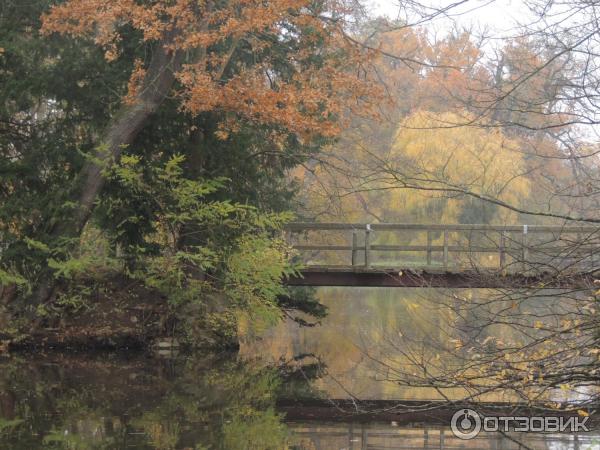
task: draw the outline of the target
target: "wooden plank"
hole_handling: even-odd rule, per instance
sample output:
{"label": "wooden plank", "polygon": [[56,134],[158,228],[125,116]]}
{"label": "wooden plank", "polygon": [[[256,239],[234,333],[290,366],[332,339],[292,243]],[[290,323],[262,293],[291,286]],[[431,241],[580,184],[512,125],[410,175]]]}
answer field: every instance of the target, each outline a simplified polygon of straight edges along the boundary
{"label": "wooden plank", "polygon": [[[572,255],[589,256],[590,252],[600,249],[597,247],[584,247],[579,248],[575,251],[569,247],[548,247],[538,246],[529,249],[530,254],[535,253],[550,256],[561,256],[565,251]],[[370,251],[377,251],[417,252],[427,252],[429,249],[432,252],[443,252],[445,247],[443,245],[439,246],[413,245],[370,245]],[[364,251],[366,246],[336,245],[294,245],[293,248],[300,251],[318,250],[319,251]],[[454,246],[448,245],[447,247],[449,252],[466,253],[498,253],[500,247],[485,247],[475,246],[471,247],[461,246]],[[522,251],[522,246],[504,246],[505,253],[512,251]],[[554,255],[549,252],[557,252]]]}
{"label": "wooden plank", "polygon": [[[370,247],[372,251],[387,251],[410,252],[427,252],[428,254],[432,252],[442,252],[447,248],[449,252],[472,253],[498,253],[498,247],[476,247],[443,245],[439,246],[413,245],[373,245]],[[513,249],[517,251],[517,248]]]}
{"label": "wooden plank", "polygon": [[294,245],[293,248],[300,251],[318,250],[321,251],[345,251],[360,250],[364,250],[365,246],[360,246],[354,247],[347,245]]}
{"label": "wooden plank", "polygon": [[283,229],[287,229],[298,232],[299,231],[324,230],[346,230],[361,229],[365,229],[366,224],[350,223],[321,223],[299,222],[293,222],[285,225]]}

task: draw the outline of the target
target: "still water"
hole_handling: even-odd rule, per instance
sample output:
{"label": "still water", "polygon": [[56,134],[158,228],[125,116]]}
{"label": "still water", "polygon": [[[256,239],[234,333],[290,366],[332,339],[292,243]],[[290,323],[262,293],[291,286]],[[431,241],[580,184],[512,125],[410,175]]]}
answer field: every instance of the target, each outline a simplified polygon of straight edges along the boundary
{"label": "still water", "polygon": [[[383,380],[382,370],[372,357],[400,330],[423,338],[444,336],[445,316],[433,306],[421,301],[421,306],[415,306],[416,292],[395,290],[327,289],[317,293],[331,312],[320,326],[304,329],[288,321],[268,330],[256,331],[245,339],[239,354],[169,356],[103,354],[97,355],[15,355],[0,360],[0,449],[19,450],[52,449],[207,449],[258,450],[281,449],[313,450],[456,449],[600,449],[600,435],[595,433],[550,435],[483,433],[473,440],[463,441],[453,437],[448,424],[419,421],[404,423],[349,420],[332,422],[323,413],[304,414],[311,419],[296,420],[286,419],[281,406],[302,408],[312,399],[346,399],[431,400],[439,397],[436,390],[402,388]],[[461,391],[453,393],[460,399]]]}

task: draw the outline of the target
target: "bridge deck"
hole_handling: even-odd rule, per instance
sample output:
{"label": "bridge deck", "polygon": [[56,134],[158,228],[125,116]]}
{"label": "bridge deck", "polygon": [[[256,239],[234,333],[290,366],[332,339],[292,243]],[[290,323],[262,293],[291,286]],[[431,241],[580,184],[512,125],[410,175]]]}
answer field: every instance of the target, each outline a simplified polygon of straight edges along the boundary
{"label": "bridge deck", "polygon": [[568,276],[556,277],[549,273],[545,273],[533,275],[511,274],[501,274],[492,272],[460,271],[432,271],[424,270],[416,271],[412,269],[374,268],[367,269],[362,267],[348,266],[344,267],[318,266],[312,266],[301,270],[299,276],[290,277],[285,283],[291,286],[315,286],[378,287],[421,287],[444,288],[508,288],[517,286],[524,288],[588,288],[595,278],[588,274],[576,274]]}

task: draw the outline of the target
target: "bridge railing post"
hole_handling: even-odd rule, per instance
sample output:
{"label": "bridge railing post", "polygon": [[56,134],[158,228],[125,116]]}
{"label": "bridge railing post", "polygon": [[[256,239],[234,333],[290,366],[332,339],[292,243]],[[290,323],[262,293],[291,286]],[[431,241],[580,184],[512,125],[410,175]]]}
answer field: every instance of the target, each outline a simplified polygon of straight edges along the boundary
{"label": "bridge railing post", "polygon": [[371,266],[370,243],[370,240],[371,228],[370,224],[367,224],[365,230],[365,268],[369,269]]}
{"label": "bridge railing post", "polygon": [[448,240],[449,231],[446,229],[444,229],[443,234],[443,265],[446,270],[448,267],[449,252],[448,243],[449,238]]}
{"label": "bridge railing post", "polygon": [[356,229],[352,229],[352,245],[351,262],[351,266],[355,266],[357,262],[357,257],[358,249],[357,251],[358,243],[358,233]]}
{"label": "bridge railing post", "polygon": [[431,230],[427,230],[427,266],[430,267],[432,263],[432,251],[431,246],[432,248],[433,235]]}
{"label": "bridge railing post", "polygon": [[505,250],[506,244],[506,233],[503,229],[503,231],[500,231],[499,254],[499,268],[501,272],[505,269],[506,261],[506,254]]}
{"label": "bridge railing post", "polygon": [[527,225],[523,225],[522,244],[522,266],[524,273],[527,269],[527,262],[529,254],[528,247],[528,227]]}

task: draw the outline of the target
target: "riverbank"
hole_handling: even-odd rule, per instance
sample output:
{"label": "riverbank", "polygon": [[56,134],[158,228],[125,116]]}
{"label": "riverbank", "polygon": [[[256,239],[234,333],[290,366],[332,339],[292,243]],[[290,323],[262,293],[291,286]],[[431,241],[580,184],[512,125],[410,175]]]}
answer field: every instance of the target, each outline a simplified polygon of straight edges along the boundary
{"label": "riverbank", "polygon": [[78,280],[75,289],[71,285],[58,291],[55,301],[48,305],[35,324],[27,322],[25,318],[11,316],[6,310],[0,316],[0,353],[26,351],[59,350],[64,351],[129,350],[148,350],[158,347],[194,346],[209,349],[237,348],[237,342],[227,333],[220,335],[205,321],[207,309],[214,315],[218,314],[215,298],[208,298],[203,311],[172,307],[169,303],[167,296],[137,280],[118,274],[111,274],[101,277]]}

